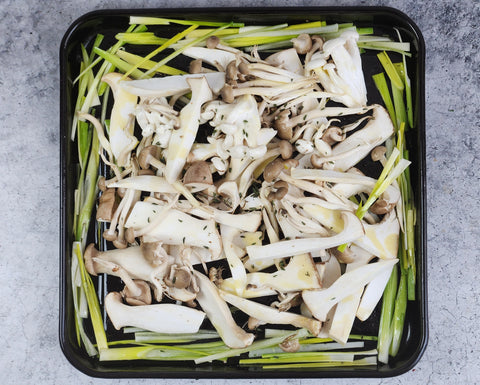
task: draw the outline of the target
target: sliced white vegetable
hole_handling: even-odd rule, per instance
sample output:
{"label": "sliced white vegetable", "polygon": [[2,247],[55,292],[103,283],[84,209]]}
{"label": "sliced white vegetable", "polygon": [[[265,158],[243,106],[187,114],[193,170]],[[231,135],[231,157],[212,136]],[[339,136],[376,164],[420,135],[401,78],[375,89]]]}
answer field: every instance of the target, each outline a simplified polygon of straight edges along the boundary
{"label": "sliced white vegetable", "polygon": [[234,53],[228,52],[224,50],[207,48],[203,47],[189,47],[183,51],[183,54],[192,58],[196,59],[200,59],[205,62],[213,66],[217,67],[219,66],[225,70],[229,63],[236,60],[236,56]]}
{"label": "sliced white vegetable", "polygon": [[[219,258],[222,248],[219,234],[216,228],[214,219],[204,220],[195,218],[181,211],[174,209],[170,209],[166,214],[160,225],[153,228],[148,233],[144,235],[144,242],[151,242],[160,241],[167,244],[203,247],[211,252],[214,258]],[[155,216],[160,213],[162,206],[146,202],[137,202],[133,208],[125,225],[125,227],[138,230],[155,221]]]}
{"label": "sliced white vegetable", "polygon": [[170,193],[177,193],[177,190],[163,177],[151,175],[138,175],[136,176],[128,177],[108,184],[107,187],[110,188],[121,188],[138,190],[147,192]]}
{"label": "sliced white vegetable", "polygon": [[359,320],[363,321],[367,320],[370,316],[383,295],[383,293],[391,274],[391,271],[387,270],[381,273],[367,285],[365,289],[358,308],[356,314]]}
{"label": "sliced white vegetable", "polygon": [[396,211],[393,210],[386,214],[381,222],[376,224],[364,224],[365,236],[355,241],[356,244],[378,257],[384,259],[393,259],[397,257],[398,250],[400,225],[396,215]]}
{"label": "sliced white vegetable", "polygon": [[[336,308],[329,331],[329,337],[342,344],[346,343],[351,331],[355,318],[356,314],[364,288],[362,287],[354,293],[341,300],[336,306]],[[369,253],[361,252],[354,256],[355,262],[346,265],[346,273],[355,271],[358,267],[365,266],[372,257]]]}
{"label": "sliced white vegetable", "polygon": [[220,230],[224,253],[226,257],[230,270],[232,277],[234,287],[237,295],[242,295],[247,281],[245,268],[242,261],[238,255],[235,250],[236,246],[233,242],[233,239],[239,234],[239,230],[235,228],[225,225],[220,225]]}
{"label": "sliced white vegetable", "polygon": [[[131,93],[119,86],[123,74],[111,72],[101,79],[108,84],[112,90],[114,97],[114,104],[111,111],[109,131],[109,137],[110,147],[118,166],[123,167],[128,165],[130,160],[130,153],[135,147],[138,142],[137,138],[133,134],[135,122],[135,108],[137,104],[137,96]],[[131,80],[125,80],[124,83],[129,83]]]}
{"label": "sliced white vegetable", "polygon": [[306,290],[302,292],[302,298],[315,318],[321,321],[325,321],[329,309],[340,301],[348,296],[353,294],[386,270],[391,271],[393,267],[399,260],[395,259],[393,260],[381,260],[377,262],[368,264],[358,268],[355,271],[343,274],[333,285],[326,289],[314,290]]}
{"label": "sliced white vegetable", "polygon": [[373,148],[381,144],[394,133],[394,127],[389,115],[385,108],[379,105],[373,105],[373,113],[372,117],[364,127],[346,138],[344,141],[340,142],[332,148],[332,156],[337,157],[343,154],[349,154],[334,161],[334,170],[345,171],[357,164],[361,160],[368,155]]}
{"label": "sliced white vegetable", "polygon": [[[266,293],[279,292],[283,293],[299,291],[306,289],[310,289],[321,288],[320,279],[314,263],[309,254],[303,254],[292,257],[286,267],[277,271],[272,273],[256,272],[250,273],[246,275],[246,285],[251,288],[249,297],[267,295],[271,295]],[[228,279],[223,281],[220,287],[225,290],[231,292],[232,282]],[[240,296],[245,297],[247,296],[237,293]]]}
{"label": "sliced white vegetable", "polygon": [[191,88],[192,92],[191,101],[180,111],[180,128],[174,131],[171,136],[167,155],[165,171],[165,177],[168,182],[173,183],[177,180],[186,162],[188,156],[196,137],[199,125],[201,108],[204,103],[210,100],[213,96],[212,92],[207,82],[206,77],[198,78],[187,78],[186,81]]}
{"label": "sliced white vegetable", "polygon": [[263,260],[268,260],[316,251],[330,248],[338,246],[342,244],[352,242],[364,235],[363,225],[357,217],[352,213],[344,210],[341,215],[344,223],[343,230],[334,236],[321,238],[310,238],[281,241],[261,246],[253,245],[247,247],[247,253],[252,261]]}
{"label": "sliced white vegetable", "polygon": [[120,87],[134,95],[145,97],[154,97],[178,95],[187,93],[190,89],[188,82],[188,79],[192,79],[205,78],[209,86],[214,93],[219,93],[225,83],[225,73],[221,72],[211,72],[213,73],[177,75],[147,79],[133,80],[128,82],[124,81],[120,82]]}

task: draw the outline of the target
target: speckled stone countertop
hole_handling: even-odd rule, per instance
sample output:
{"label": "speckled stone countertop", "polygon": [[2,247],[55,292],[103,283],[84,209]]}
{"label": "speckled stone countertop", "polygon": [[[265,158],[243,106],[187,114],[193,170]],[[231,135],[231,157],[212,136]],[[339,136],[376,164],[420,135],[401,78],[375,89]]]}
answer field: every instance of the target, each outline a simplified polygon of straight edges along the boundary
{"label": "speckled stone countertop", "polygon": [[[58,52],[62,36],[70,24],[82,14],[101,8],[224,6],[238,4],[220,0],[136,1],[69,0],[48,2],[0,0],[0,69],[0,162],[2,166],[0,182],[0,278],[2,288],[0,312],[0,371],[3,384],[126,384],[135,383],[176,384],[179,380],[101,380],[87,377],[72,366],[63,355],[58,342],[59,200],[59,67]],[[480,260],[480,170],[480,125],[480,64],[478,22],[480,18],[479,0],[442,0],[352,1],[250,0],[241,2],[245,6],[385,5],[397,8],[410,16],[422,31],[427,45],[426,66],[427,204],[428,226],[428,296],[430,337],[426,352],[414,369],[398,377],[383,379],[334,379],[321,381],[330,384],[473,384],[480,383],[480,326],[480,287],[478,279]],[[268,385],[279,384],[315,384],[318,380],[261,380],[183,380],[183,384],[227,383]]]}

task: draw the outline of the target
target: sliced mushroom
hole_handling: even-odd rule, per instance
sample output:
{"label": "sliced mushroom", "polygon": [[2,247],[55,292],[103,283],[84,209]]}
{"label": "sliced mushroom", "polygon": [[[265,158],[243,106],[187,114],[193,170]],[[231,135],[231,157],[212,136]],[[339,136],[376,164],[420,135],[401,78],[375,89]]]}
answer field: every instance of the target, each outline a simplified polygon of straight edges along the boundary
{"label": "sliced mushroom", "polygon": [[117,331],[126,326],[136,327],[159,333],[197,333],[205,317],[205,313],[201,311],[184,306],[173,304],[160,304],[133,306],[124,305],[121,300],[121,293],[111,292],[105,298],[105,308],[110,319]]}
{"label": "sliced mushroom", "polygon": [[231,312],[226,302],[222,299],[216,286],[204,275],[195,270],[194,275],[197,279],[197,282],[200,290],[197,296],[197,300],[210,321],[213,325],[226,345],[232,348],[243,348],[251,345],[254,339],[254,335],[246,332],[235,323]]}
{"label": "sliced mushroom", "polygon": [[302,328],[306,328],[311,333],[316,336],[320,331],[321,327],[321,323],[314,319],[308,318],[294,313],[282,312],[269,306],[258,303],[226,292],[220,291],[220,294],[223,299],[232,305],[236,307],[250,316],[267,323],[276,324],[287,324]]}

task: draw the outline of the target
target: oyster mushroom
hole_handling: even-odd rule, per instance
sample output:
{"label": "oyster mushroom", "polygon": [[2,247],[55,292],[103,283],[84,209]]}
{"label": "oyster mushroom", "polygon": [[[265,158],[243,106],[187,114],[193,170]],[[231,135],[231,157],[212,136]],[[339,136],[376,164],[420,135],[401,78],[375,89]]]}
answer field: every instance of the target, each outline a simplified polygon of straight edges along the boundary
{"label": "oyster mushroom", "polygon": [[226,345],[232,348],[243,348],[251,345],[254,339],[254,335],[246,332],[235,323],[231,312],[225,300],[221,297],[217,288],[209,279],[207,276],[195,271],[193,275],[197,278],[197,282],[200,290],[196,298],[202,309],[206,313],[207,317],[213,325]]}
{"label": "oyster mushroom", "polygon": [[159,333],[197,333],[205,317],[205,313],[199,310],[193,309],[189,307],[173,304],[157,304],[149,305],[129,306],[122,303],[122,297],[120,293],[112,292],[105,297],[105,308],[110,319],[117,331],[126,326],[136,327]]}

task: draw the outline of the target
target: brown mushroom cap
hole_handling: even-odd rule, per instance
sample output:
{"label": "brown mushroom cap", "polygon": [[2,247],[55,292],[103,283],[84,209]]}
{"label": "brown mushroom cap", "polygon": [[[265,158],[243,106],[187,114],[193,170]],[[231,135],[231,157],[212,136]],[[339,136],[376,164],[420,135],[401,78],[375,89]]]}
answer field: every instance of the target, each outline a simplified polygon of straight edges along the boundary
{"label": "brown mushroom cap", "polygon": [[88,273],[94,276],[98,275],[97,274],[94,263],[93,258],[98,257],[96,256],[100,253],[99,252],[95,247],[95,243],[90,243],[87,247],[84,252],[84,261],[85,267]]}
{"label": "brown mushroom cap", "polygon": [[206,184],[213,185],[213,179],[209,164],[208,162],[204,161],[197,161],[192,163],[187,169],[185,173],[183,178],[183,182],[185,185],[198,183],[202,184]]}
{"label": "brown mushroom cap", "polygon": [[110,229],[103,231],[103,238],[108,241],[112,242],[117,239],[117,232],[115,231],[110,231]]}
{"label": "brown mushroom cap", "polygon": [[241,74],[246,75],[248,75],[250,72],[249,68],[247,63],[243,62],[240,62],[238,66],[238,70]]}
{"label": "brown mushroom cap", "polygon": [[230,84],[236,85],[237,76],[238,72],[238,68],[237,68],[235,60],[233,60],[227,65],[226,70],[226,76],[225,74],[226,81],[229,85]]}
{"label": "brown mushroom cap", "polygon": [[379,161],[385,158],[386,151],[387,150],[385,146],[376,146],[371,152],[371,159],[374,161]]}
{"label": "brown mushroom cap", "polygon": [[290,140],[291,140],[293,136],[293,132],[292,127],[289,123],[290,110],[285,110],[283,111],[282,111],[275,117],[274,126],[278,133],[278,135],[281,139]]}
{"label": "brown mushroom cap", "polygon": [[263,173],[264,180],[267,182],[272,182],[281,172],[283,168],[283,162],[281,159],[277,158],[266,166]]}
{"label": "brown mushroom cap", "polygon": [[303,33],[292,39],[293,45],[298,54],[305,54],[311,50],[312,46],[312,40],[309,34]]}
{"label": "brown mushroom cap", "polygon": [[173,287],[180,289],[185,289],[189,287],[192,280],[192,273],[185,268],[179,268],[172,266],[169,278],[166,278],[164,281],[168,286]]}
{"label": "brown mushroom cap", "polygon": [[206,47],[212,49],[216,48],[220,42],[220,39],[216,36],[211,36],[207,39],[206,43]]}
{"label": "brown mushroom cap", "polygon": [[126,238],[121,238],[117,236],[117,238],[113,240],[113,245],[118,249],[123,249],[127,247],[128,245],[126,240],[124,239]]}
{"label": "brown mushroom cap", "polygon": [[144,169],[148,169],[150,166],[150,160],[153,158],[158,159],[160,155],[160,151],[161,151],[159,147],[154,145],[151,145],[144,148],[143,148],[138,157],[138,162],[141,168]]}
{"label": "brown mushroom cap", "polygon": [[221,96],[223,101],[227,103],[233,103],[234,99],[234,95],[233,88],[230,84],[225,84],[221,91]]}
{"label": "brown mushroom cap", "polygon": [[282,159],[286,160],[287,159],[291,158],[291,157],[293,153],[293,147],[289,141],[285,140],[281,140],[279,143],[279,147],[281,154]]}
{"label": "brown mushroom cap", "polygon": [[287,182],[283,181],[276,181],[273,185],[274,189],[277,189],[274,191],[272,191],[268,194],[267,199],[271,201],[274,200],[279,200],[283,199],[288,192],[288,190],[289,186]]}
{"label": "brown mushroom cap", "polygon": [[312,44],[312,49],[319,50],[323,49],[323,45],[325,40],[320,36],[318,35],[312,35],[311,37],[313,45]]}
{"label": "brown mushroom cap", "polygon": [[192,60],[189,65],[189,73],[193,74],[197,74],[202,72],[202,65],[203,63],[201,59],[194,59],[196,60]]}
{"label": "brown mushroom cap", "polygon": [[373,213],[379,215],[387,214],[388,213],[396,206],[395,204],[384,199],[377,199],[377,201],[371,206],[369,210]]}
{"label": "brown mushroom cap", "polygon": [[141,288],[141,294],[136,296],[133,295],[127,286],[125,286],[121,293],[127,304],[135,306],[146,305],[150,305],[152,302],[152,298],[151,291],[150,287],[148,283],[142,280],[135,279],[133,281],[137,287]]}
{"label": "brown mushroom cap", "polygon": [[99,199],[99,203],[98,208],[96,214],[96,219],[99,221],[105,221],[110,222],[112,219],[116,209],[118,205],[116,198],[116,193],[114,188],[109,188],[104,190]]}
{"label": "brown mushroom cap", "polygon": [[331,146],[336,143],[344,140],[345,138],[345,134],[340,127],[334,126],[330,126],[325,132],[322,137],[321,139],[329,145]]}

